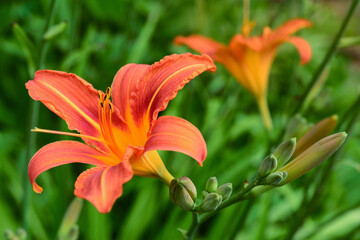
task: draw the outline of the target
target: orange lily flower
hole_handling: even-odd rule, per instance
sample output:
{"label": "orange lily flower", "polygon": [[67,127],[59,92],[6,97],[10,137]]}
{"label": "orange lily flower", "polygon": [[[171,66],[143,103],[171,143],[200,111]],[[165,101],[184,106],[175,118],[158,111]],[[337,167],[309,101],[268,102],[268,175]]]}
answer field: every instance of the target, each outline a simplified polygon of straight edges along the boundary
{"label": "orange lily flower", "polygon": [[206,70],[214,71],[216,67],[207,55],[199,56],[190,54],[174,55],[166,57],[153,65],[135,64],[128,64],[121,68],[117,73],[112,84],[112,102],[110,101],[111,89],[107,89],[106,93],[94,89],[92,85],[74,74],[57,71],[43,70],[36,72],[34,79],[26,83],[30,96],[35,100],[39,100],[55,113],[66,121],[70,130],[77,130],[79,134],[40,129],[36,128],[32,131],[67,135],[81,137],[86,144],[75,141],[60,141],[48,144],[40,149],[30,161],[28,170],[29,178],[35,192],[41,193],[42,189],[35,181],[39,174],[53,167],[74,162],[90,164],[96,166],[85,171],[77,178],[74,194],[91,202],[102,214],[110,211],[116,199],[122,195],[122,185],[131,179],[133,175],[159,178],[169,185],[173,177],[167,170],[156,150],[170,150],[184,153],[192,157],[201,165],[207,155],[206,144],[199,130],[189,122],[180,118],[169,116],[158,117],[158,113],[166,108],[170,100],[174,98],[179,90],[192,79]]}
{"label": "orange lily flower", "polygon": [[228,46],[203,36],[199,35],[192,35],[187,37],[179,36],[174,39],[175,44],[184,44],[193,49],[203,54],[207,54],[215,61],[221,63],[234,76],[237,81],[245,87],[248,91],[252,93],[256,100],[263,117],[265,124],[268,129],[272,129],[272,123],[267,104],[267,88],[270,69],[278,48],[283,43],[288,42],[293,44],[297,49],[301,58],[301,64],[305,64],[311,59],[311,48],[308,42],[302,38],[290,35],[302,28],[311,26],[311,22],[307,20],[298,18],[289,21],[273,31],[269,27],[265,27],[262,35],[253,37],[248,37],[255,22],[245,22],[242,31],[244,33],[235,35],[231,40]]}

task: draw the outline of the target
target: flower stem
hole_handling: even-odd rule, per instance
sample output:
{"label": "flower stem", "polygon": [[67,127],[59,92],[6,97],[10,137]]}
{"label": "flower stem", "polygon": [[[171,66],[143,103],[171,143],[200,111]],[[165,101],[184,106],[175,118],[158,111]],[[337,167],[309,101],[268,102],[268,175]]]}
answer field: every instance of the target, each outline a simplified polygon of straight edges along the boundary
{"label": "flower stem", "polygon": [[296,107],[294,112],[305,112],[306,110],[305,105],[305,101],[308,97],[309,94],[311,94],[313,88],[316,87],[317,81],[319,77],[321,77],[322,74],[325,68],[334,55],[338,47],[339,42],[347,26],[350,19],[354,12],[359,1],[360,0],[353,0],[351,5],[343,22],[327,53],[324,58],[320,65],[313,76],[305,91],[304,97],[304,101],[299,102],[299,103]]}
{"label": "flower stem", "polygon": [[[30,183],[27,179],[27,171],[24,171],[23,174],[24,184],[25,182],[24,191],[23,214],[23,227],[27,233],[29,231],[30,217],[30,209],[31,201],[30,197],[31,189]],[[30,132],[27,137],[28,143],[24,164],[25,165],[24,169],[27,169],[28,162],[31,157],[34,153],[36,143],[37,135]],[[39,117],[39,106],[40,106],[38,101],[31,101],[30,111],[31,117],[30,116],[29,127],[31,129],[37,125]],[[56,0],[51,0],[49,7],[49,13],[46,19],[45,24],[43,31],[42,36],[48,31],[50,24],[54,16],[55,10],[55,4]],[[47,42],[42,38],[40,46],[40,59],[37,67],[40,69],[44,68],[46,55],[47,51]]]}
{"label": "flower stem", "polygon": [[268,106],[267,100],[265,96],[264,96],[257,98],[257,101],[260,113],[261,113],[264,124],[266,128],[269,132],[272,130],[273,126],[271,117]]}
{"label": "flower stem", "polygon": [[195,212],[192,213],[193,219],[192,224],[189,229],[187,233],[187,240],[189,240],[193,239],[194,236],[200,224],[199,218],[199,214]]}

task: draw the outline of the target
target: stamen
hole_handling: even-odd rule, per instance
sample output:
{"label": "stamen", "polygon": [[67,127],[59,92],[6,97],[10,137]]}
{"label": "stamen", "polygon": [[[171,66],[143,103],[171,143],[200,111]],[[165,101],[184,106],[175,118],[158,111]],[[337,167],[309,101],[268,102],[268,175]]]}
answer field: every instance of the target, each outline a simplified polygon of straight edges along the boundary
{"label": "stamen", "polygon": [[58,131],[52,130],[42,129],[35,127],[35,128],[30,130],[33,132],[37,132],[46,133],[62,135],[77,137],[85,138],[93,140],[104,143],[106,143],[106,141],[102,139],[86,135],[73,133]]}
{"label": "stamen", "polygon": [[110,96],[111,92],[111,88],[109,86],[106,91],[106,95],[109,96]]}

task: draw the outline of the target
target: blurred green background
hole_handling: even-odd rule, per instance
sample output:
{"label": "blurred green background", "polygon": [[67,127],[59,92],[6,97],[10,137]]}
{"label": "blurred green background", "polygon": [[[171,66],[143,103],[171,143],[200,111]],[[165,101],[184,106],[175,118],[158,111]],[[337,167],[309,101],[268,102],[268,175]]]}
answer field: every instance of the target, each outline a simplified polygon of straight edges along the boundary
{"label": "blurred green background", "polygon": [[[162,1],[62,0],[56,2],[54,17],[51,24],[57,24],[65,20],[68,26],[65,32],[48,42],[45,68],[75,73],[93,84],[95,88],[105,90],[120,67],[130,62],[151,64],[169,54],[188,52],[188,48],[173,45],[172,41],[177,35],[202,34],[225,43],[240,29],[242,22],[242,1],[228,0]],[[45,188],[42,194],[33,193],[28,183],[26,150],[30,128],[30,109],[31,101],[24,84],[30,79],[26,54],[13,34],[11,23],[16,22],[23,28],[35,44],[34,51],[38,53],[45,21],[48,14],[50,1],[40,0],[36,1],[2,1],[0,8],[0,100],[0,235],[7,229],[15,231],[19,227],[25,228],[32,239],[55,239],[64,213],[74,197],[73,193],[75,178],[87,167],[80,164],[61,166],[42,174],[38,181]],[[222,66],[218,65],[218,70],[215,74],[204,73],[185,87],[162,114],[178,116],[188,120],[201,130],[208,145],[208,156],[201,169],[191,158],[179,153],[161,152],[162,157],[169,170],[175,177],[189,176],[201,191],[208,177],[217,176],[220,183],[231,182],[237,187],[246,179],[253,177],[261,160],[268,152],[268,138],[252,96],[242,88]],[[342,22],[351,1],[274,1],[260,0],[251,2],[251,17],[257,24],[252,35],[260,34],[263,27],[269,25],[273,28],[292,18],[299,17],[310,19],[314,24],[313,28],[301,30],[299,34],[310,42],[313,50],[313,56],[309,64],[300,67],[298,54],[293,46],[285,44],[281,47],[271,70],[268,99],[276,129],[269,136],[274,139],[289,120],[288,114],[304,92],[306,85],[321,62]],[[170,202],[167,188],[160,180],[136,177],[125,185],[123,196],[117,200],[111,212],[105,215],[98,213],[90,203],[85,201],[79,221],[80,239],[182,239],[176,228],[187,229],[191,222],[191,214],[181,210]],[[251,209],[246,202],[228,208],[200,227],[196,239],[283,239],[292,223],[304,193],[314,191],[313,183],[318,175],[320,167],[291,184],[267,193],[255,200]],[[334,170],[316,209],[296,234],[294,239],[360,239],[360,124],[357,124],[345,147],[343,155]],[[360,80],[360,48],[355,46],[339,49],[327,68],[328,74],[327,82],[304,117],[314,123],[335,113],[341,118],[359,94]],[[41,104],[38,127],[66,131],[66,123]],[[345,32],[344,37],[360,37],[360,11],[359,6]],[[50,142],[69,138],[56,135],[37,134],[36,150]],[[240,215],[249,208],[248,216],[245,220]]]}

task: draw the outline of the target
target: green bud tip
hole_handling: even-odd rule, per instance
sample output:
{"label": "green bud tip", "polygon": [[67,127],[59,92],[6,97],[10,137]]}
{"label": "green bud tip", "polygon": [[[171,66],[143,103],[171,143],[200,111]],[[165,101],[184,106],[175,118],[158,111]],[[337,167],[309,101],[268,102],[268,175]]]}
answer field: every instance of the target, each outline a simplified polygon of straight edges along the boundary
{"label": "green bud tip", "polygon": [[269,175],[265,178],[265,181],[266,185],[271,185],[275,186],[279,185],[282,181],[286,179],[287,175],[287,172],[283,171],[281,172],[276,172]]}
{"label": "green bud tip", "polygon": [[209,193],[206,191],[202,191],[202,196],[204,200],[205,198]]}
{"label": "green bud tip", "polygon": [[276,170],[277,166],[277,161],[276,157],[272,154],[271,154],[265,158],[260,165],[259,169],[258,170],[258,174],[261,178],[266,176],[270,174],[271,173]]}
{"label": "green bud tip", "polygon": [[169,189],[169,195],[172,202],[179,207],[184,210],[190,210],[194,209],[194,203],[197,197],[196,188],[194,184],[192,182],[188,177],[182,177],[179,179],[173,179],[170,184]]}
{"label": "green bud tip", "polygon": [[233,188],[232,185],[232,183],[226,183],[222,185],[217,189],[217,191],[216,192],[222,196],[222,200],[225,201],[231,196]]}
{"label": "green bud tip", "polygon": [[206,184],[205,189],[207,192],[216,192],[218,186],[218,182],[216,177],[211,177],[207,180]]}
{"label": "green bud tip", "polygon": [[200,207],[200,211],[203,212],[210,212],[216,210],[221,203],[222,201],[222,197],[220,194],[216,193],[209,193],[205,198],[203,202]]}
{"label": "green bud tip", "polygon": [[277,158],[278,162],[278,167],[282,167],[283,165],[287,163],[293,154],[295,150],[296,146],[296,139],[295,137],[281,143],[275,150],[273,154]]}

